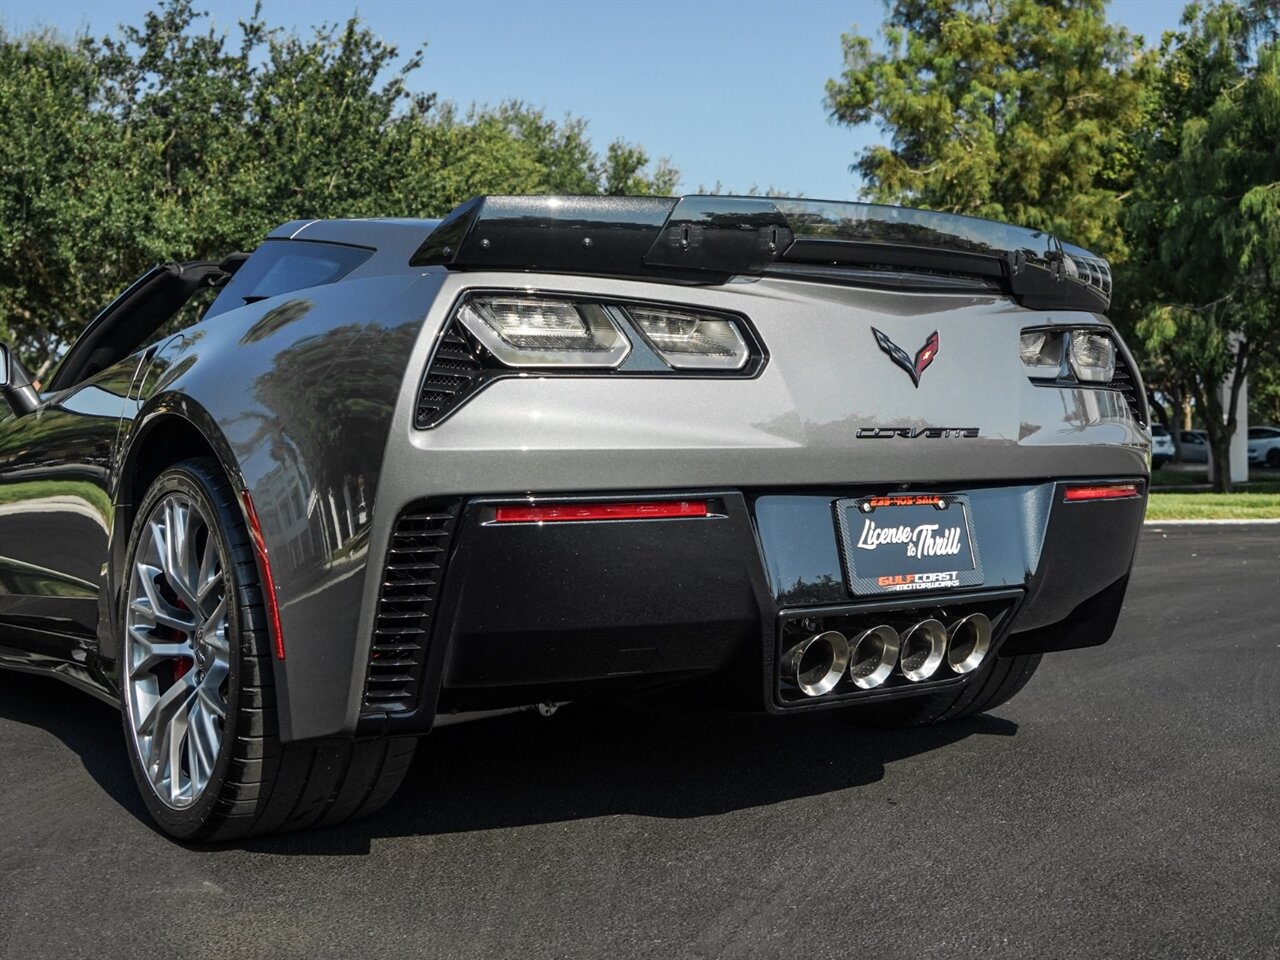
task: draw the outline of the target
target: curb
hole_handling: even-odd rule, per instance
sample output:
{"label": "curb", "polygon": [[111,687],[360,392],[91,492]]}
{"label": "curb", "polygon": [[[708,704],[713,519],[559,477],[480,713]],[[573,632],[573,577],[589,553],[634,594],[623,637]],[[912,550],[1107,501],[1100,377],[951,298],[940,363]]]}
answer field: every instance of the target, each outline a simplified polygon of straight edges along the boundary
{"label": "curb", "polygon": [[1144,526],[1204,525],[1271,525],[1280,524],[1280,518],[1239,519],[1231,518],[1229,519],[1176,519],[1158,520],[1148,519],[1144,520]]}

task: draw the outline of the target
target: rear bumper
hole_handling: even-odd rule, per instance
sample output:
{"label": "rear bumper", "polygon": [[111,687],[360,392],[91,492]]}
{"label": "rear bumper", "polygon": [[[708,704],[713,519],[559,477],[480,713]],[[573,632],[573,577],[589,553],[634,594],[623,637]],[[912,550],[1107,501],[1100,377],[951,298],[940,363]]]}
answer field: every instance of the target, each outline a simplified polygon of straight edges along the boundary
{"label": "rear bumper", "polygon": [[[382,602],[374,619],[374,655],[355,680],[363,686],[358,732],[368,735],[425,732],[438,711],[481,710],[541,701],[653,696],[776,712],[837,706],[842,699],[800,704],[779,696],[778,677],[779,637],[804,617],[820,625],[852,623],[874,611],[986,609],[997,623],[996,654],[1041,652],[1103,643],[1114,628],[1141,525],[1146,497],[1066,503],[1061,482],[930,490],[967,496],[975,541],[982,554],[982,582],[959,591],[927,590],[908,595],[856,596],[849,586],[833,505],[843,497],[886,491],[838,489],[783,493],[718,489],[564,497],[571,501],[676,498],[707,501],[708,517],[511,524],[494,522],[496,506],[530,501],[480,496],[413,505],[401,517],[440,517],[424,540],[420,520],[389,541],[390,559],[439,557],[431,586],[403,594],[417,600]],[[371,697],[364,681],[372,661],[374,676],[409,678],[404,698]],[[394,666],[379,662],[380,649],[421,648]]]}

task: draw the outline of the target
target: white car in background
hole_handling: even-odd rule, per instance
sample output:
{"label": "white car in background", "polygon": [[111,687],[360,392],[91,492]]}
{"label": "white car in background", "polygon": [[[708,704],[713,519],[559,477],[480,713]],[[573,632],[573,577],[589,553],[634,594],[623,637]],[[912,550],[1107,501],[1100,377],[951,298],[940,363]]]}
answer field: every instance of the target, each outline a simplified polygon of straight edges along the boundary
{"label": "white car in background", "polygon": [[1159,469],[1174,458],[1175,449],[1172,437],[1167,428],[1159,424],[1155,424],[1151,427],[1152,443],[1151,453],[1153,469]]}
{"label": "white car in background", "polygon": [[1280,427],[1272,426],[1250,427],[1247,434],[1248,440],[1248,463],[1253,464],[1265,464],[1269,467],[1280,467]]}
{"label": "white car in background", "polygon": [[1207,463],[1208,459],[1209,445],[1205,431],[1192,429],[1179,431],[1179,437],[1181,448],[1181,459],[1183,463]]}

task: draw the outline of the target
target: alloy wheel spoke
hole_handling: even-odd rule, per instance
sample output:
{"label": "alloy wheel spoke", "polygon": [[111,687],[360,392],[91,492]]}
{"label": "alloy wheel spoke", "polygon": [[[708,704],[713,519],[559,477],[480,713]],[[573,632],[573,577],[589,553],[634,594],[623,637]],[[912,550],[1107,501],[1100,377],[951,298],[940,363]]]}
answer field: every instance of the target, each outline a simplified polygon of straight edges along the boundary
{"label": "alloy wheel spoke", "polygon": [[174,500],[166,501],[166,530],[164,564],[165,579],[183,604],[195,613],[199,612],[199,601],[191,587],[189,546],[190,518],[194,511]]}
{"label": "alloy wheel spoke", "polygon": [[160,608],[135,601],[130,604],[130,611],[151,620],[153,623],[171,628],[189,634],[194,630],[195,624],[192,619],[179,616]]}
{"label": "alloy wheel spoke", "polygon": [[[219,561],[215,539],[210,530],[205,543],[200,561],[196,584],[196,596],[202,610],[209,597],[221,585],[221,565]],[[215,614],[210,614],[211,620]]]}
{"label": "alloy wheel spoke", "polygon": [[212,771],[213,764],[206,750],[207,723],[208,719],[199,699],[193,701],[187,720],[187,727],[185,745],[188,775],[192,786],[192,796],[198,795]]}
{"label": "alloy wheel spoke", "polygon": [[155,587],[155,577],[164,574],[161,569],[142,563],[137,563],[138,581],[146,598],[134,598],[130,604],[130,609],[160,624],[189,633],[195,628],[194,616],[171,605],[159,594]]}
{"label": "alloy wheel spoke", "polygon": [[166,723],[149,741],[149,751],[147,759],[147,766],[149,777],[158,790],[166,789],[166,762],[169,755],[169,739],[172,733],[171,727]]}
{"label": "alloy wheel spoke", "polygon": [[134,680],[163,662],[180,658],[194,659],[194,652],[189,642],[185,640],[177,642],[158,641],[145,635],[135,627],[130,626],[129,631],[135,651],[130,664],[130,678]]}
{"label": "alloy wheel spoke", "polygon": [[195,683],[194,675],[189,671],[172,684],[156,701],[147,715],[138,722],[138,732],[143,735],[155,737],[162,729],[167,727],[175,715],[183,711],[194,691]]}
{"label": "alloy wheel spoke", "polygon": [[219,689],[220,682],[210,682],[215,673],[211,672],[199,686],[197,690],[197,699],[203,710],[220,719],[225,720],[226,714],[226,706]]}
{"label": "alloy wheel spoke", "polygon": [[189,727],[189,710],[179,708],[168,721],[167,756],[169,774],[168,783],[171,802],[176,803],[180,798],[182,787],[181,767],[183,749]]}
{"label": "alloy wheel spoke", "polygon": [[228,651],[229,647],[226,636],[227,618],[227,599],[224,593],[204,624],[204,638],[206,643],[220,651]]}
{"label": "alloy wheel spoke", "polygon": [[[217,758],[219,741],[217,725],[220,715],[210,713],[208,705],[199,701],[192,712],[188,737],[194,743],[199,759],[199,779],[203,785],[211,774]],[[196,778],[197,774],[193,772],[192,777]]]}

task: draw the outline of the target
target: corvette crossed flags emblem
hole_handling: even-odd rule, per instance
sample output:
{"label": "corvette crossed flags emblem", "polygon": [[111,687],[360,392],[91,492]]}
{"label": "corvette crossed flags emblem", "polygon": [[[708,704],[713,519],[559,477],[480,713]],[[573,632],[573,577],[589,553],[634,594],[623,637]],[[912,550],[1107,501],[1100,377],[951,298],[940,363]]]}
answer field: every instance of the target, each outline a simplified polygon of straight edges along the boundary
{"label": "corvette crossed flags emblem", "polygon": [[918,388],[923,371],[932,363],[938,352],[939,346],[939,334],[936,330],[927,338],[924,344],[916,354],[914,360],[882,331],[872,327],[873,333],[880,348],[900,367],[912,378],[914,385]]}

